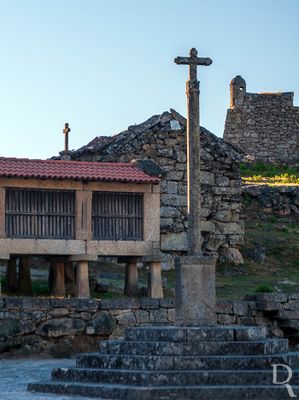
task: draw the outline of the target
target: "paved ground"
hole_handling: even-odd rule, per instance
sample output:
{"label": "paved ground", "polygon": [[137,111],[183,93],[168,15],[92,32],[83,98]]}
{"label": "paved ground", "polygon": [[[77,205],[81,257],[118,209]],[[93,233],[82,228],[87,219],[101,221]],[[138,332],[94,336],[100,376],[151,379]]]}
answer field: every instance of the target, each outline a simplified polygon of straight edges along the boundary
{"label": "paved ground", "polygon": [[67,367],[74,366],[75,362],[74,360],[60,359],[11,359],[7,360],[0,360],[0,399],[3,400],[69,400],[89,400],[85,397],[63,396],[56,396],[44,394],[36,394],[27,392],[26,388],[28,383],[43,380],[49,380],[50,378],[51,370],[56,367]]}

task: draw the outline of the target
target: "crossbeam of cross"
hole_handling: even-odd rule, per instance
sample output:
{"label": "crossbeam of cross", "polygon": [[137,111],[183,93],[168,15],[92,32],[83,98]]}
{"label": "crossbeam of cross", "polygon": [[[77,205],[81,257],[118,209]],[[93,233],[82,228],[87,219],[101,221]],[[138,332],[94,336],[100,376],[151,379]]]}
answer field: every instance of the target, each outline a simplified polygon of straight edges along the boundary
{"label": "crossbeam of cross", "polygon": [[189,80],[197,80],[197,66],[201,65],[204,66],[208,66],[212,64],[212,59],[208,58],[197,57],[198,51],[194,48],[193,47],[190,51],[190,56],[188,57],[176,57],[174,60],[176,64],[181,65],[189,65]]}

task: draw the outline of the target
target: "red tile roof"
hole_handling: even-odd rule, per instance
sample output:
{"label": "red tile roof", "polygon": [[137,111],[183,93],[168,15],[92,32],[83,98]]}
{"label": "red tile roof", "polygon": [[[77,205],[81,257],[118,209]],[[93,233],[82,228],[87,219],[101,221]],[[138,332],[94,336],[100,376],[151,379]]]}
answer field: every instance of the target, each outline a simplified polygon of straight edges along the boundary
{"label": "red tile roof", "polygon": [[159,183],[159,178],[151,176],[140,170],[132,163],[108,163],[76,161],[54,160],[38,160],[15,158],[8,158],[0,157],[0,177],[19,178],[28,178],[51,179],[67,180],[110,181],[129,183],[151,183],[155,184]]}

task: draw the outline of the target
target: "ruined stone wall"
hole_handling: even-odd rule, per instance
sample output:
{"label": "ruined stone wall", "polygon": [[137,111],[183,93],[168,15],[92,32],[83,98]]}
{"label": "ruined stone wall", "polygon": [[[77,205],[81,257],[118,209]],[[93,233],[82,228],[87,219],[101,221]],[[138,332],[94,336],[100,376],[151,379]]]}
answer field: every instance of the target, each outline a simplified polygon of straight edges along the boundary
{"label": "ruined stone wall", "polygon": [[239,147],[247,155],[253,155],[258,161],[294,164],[299,164],[299,107],[293,107],[293,92],[279,93],[250,93],[246,92],[246,82],[238,75],[231,83],[231,106],[227,113],[223,138],[227,142]]}
{"label": "ruined stone wall", "polygon": [[[150,159],[157,163],[166,173],[161,182],[161,249],[164,253],[165,259],[164,265],[171,265],[172,255],[184,253],[187,248],[187,210],[186,151],[186,119],[173,110],[157,115],[142,124],[131,126],[127,130],[111,138],[107,145],[107,137],[104,137],[104,146],[101,137],[95,139],[88,145],[72,154],[72,158],[78,160],[95,161],[126,162],[135,159]],[[237,246],[243,243],[244,234],[242,221],[240,221],[239,216],[241,205],[241,186],[239,168],[239,162],[242,157],[240,153],[202,127],[201,132],[202,151],[201,155],[202,213],[203,250],[209,252],[219,252],[222,258],[238,263],[243,261]]]}
{"label": "ruined stone wall", "polygon": [[243,202],[249,201],[251,203],[256,202],[258,208],[260,208],[266,213],[272,213],[278,216],[284,217],[291,214],[297,217],[299,216],[299,186],[277,186],[273,187],[266,185],[244,185],[242,188]]}
{"label": "ruined stone wall", "polygon": [[[173,324],[175,319],[174,300],[170,299],[126,299],[112,300],[10,297],[2,297],[0,301],[0,357],[11,355],[29,356],[36,355],[61,357],[75,354],[79,352],[97,351],[99,347],[99,340],[122,336],[125,328],[137,326],[165,324]],[[299,336],[299,294],[259,294],[257,295],[249,296],[243,301],[221,301],[216,304],[217,320],[219,324],[263,325],[268,327],[269,336],[292,338],[296,342]]]}

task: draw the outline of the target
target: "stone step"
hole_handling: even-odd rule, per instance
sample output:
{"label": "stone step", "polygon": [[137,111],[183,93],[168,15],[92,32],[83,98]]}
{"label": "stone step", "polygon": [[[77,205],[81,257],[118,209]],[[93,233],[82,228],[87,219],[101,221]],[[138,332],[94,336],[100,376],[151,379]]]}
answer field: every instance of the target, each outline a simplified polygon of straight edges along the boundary
{"label": "stone step", "polygon": [[100,344],[100,353],[105,354],[117,354],[140,355],[176,355],[180,356],[191,355],[238,355],[271,354],[280,353],[288,351],[288,340],[284,339],[270,339],[266,340],[245,342],[189,342],[138,342],[119,340],[102,341]]}
{"label": "stone step", "polygon": [[267,338],[267,329],[263,326],[239,326],[222,326],[200,327],[187,327],[165,326],[151,327],[153,326],[132,328],[126,329],[124,337],[126,341],[158,341],[189,342],[201,341],[199,342],[220,341],[253,341],[262,340]]}
{"label": "stone step", "polygon": [[286,328],[290,329],[299,330],[299,320],[294,320],[288,319],[290,320],[282,320],[279,324],[280,327],[282,328]]}
{"label": "stone step", "polygon": [[[104,369],[59,368],[52,371],[52,380],[64,381],[83,382],[115,384],[123,384],[143,386],[158,386],[209,385],[271,385],[273,381],[273,370],[207,370],[203,371],[199,370],[178,371],[164,371],[124,370],[112,369],[108,370]],[[288,377],[288,372],[283,368],[278,368],[278,381],[283,383]],[[293,369],[292,385],[299,385],[299,369]]]}
{"label": "stone step", "polygon": [[[283,400],[290,399],[289,394],[285,386],[272,385],[260,386],[259,385],[253,386],[240,385],[234,386],[229,385],[205,386],[168,386],[152,387],[142,386],[97,384],[85,383],[73,383],[56,381],[54,382],[49,382],[29,384],[28,389],[33,392],[52,393],[63,395],[67,395],[91,397],[100,397],[104,399],[139,400],[163,400],[167,399],[188,400],[241,400],[279,400]],[[299,386],[292,386],[295,394],[299,394]]]}
{"label": "stone step", "polygon": [[275,355],[241,355],[187,356],[154,356],[111,354],[90,353],[82,354],[77,357],[76,366],[80,368],[105,368],[114,369],[151,370],[173,370],[202,369],[219,369],[223,370],[232,369],[271,369],[271,364],[285,364],[295,368],[299,368],[299,353],[287,352]]}

